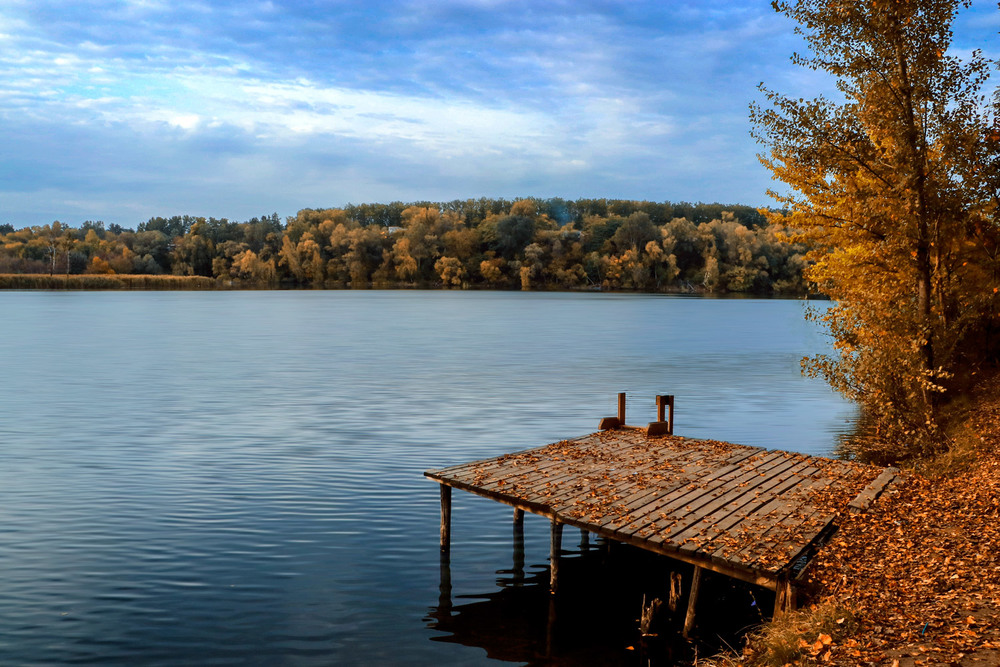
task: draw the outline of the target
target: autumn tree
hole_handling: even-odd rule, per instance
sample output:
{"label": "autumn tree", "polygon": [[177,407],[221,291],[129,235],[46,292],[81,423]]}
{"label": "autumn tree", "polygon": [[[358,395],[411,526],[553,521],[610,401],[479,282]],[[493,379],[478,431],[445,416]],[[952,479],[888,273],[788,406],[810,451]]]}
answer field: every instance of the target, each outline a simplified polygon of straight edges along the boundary
{"label": "autumn tree", "polygon": [[204,219],[198,219],[190,228],[189,232],[185,235],[176,239],[171,262],[173,272],[177,275],[191,275],[212,276],[212,263],[215,251],[214,245],[208,233],[210,229]]}
{"label": "autumn tree", "polygon": [[461,261],[454,257],[443,256],[435,262],[435,271],[439,275],[443,285],[447,287],[453,286],[458,287],[462,285],[466,270]]}
{"label": "autumn tree", "polygon": [[[974,370],[997,357],[1000,303],[998,296],[997,143],[996,115],[982,93],[991,63],[976,53],[963,62],[949,53],[955,12],[969,3],[952,0],[799,0],[773,3],[775,9],[796,21],[813,54],[793,57],[795,63],[834,76],[839,98],[794,99],[762,87],[767,103],[751,107],[756,136],[768,150],[760,159],[790,190],[772,194],[792,215],[781,223],[801,231],[799,238],[812,244],[807,278],[836,302],[833,308],[820,316],[834,337],[836,356],[807,359],[806,368],[861,404],[873,427],[867,453],[891,459],[932,447],[939,440],[940,408],[966,386]],[[879,443],[906,442],[906,451]]]}
{"label": "autumn tree", "polygon": [[384,244],[385,238],[380,228],[371,226],[352,229],[348,234],[349,248],[343,257],[349,273],[351,288],[367,288],[373,273],[383,263]]}
{"label": "autumn tree", "polygon": [[49,275],[52,276],[55,271],[56,262],[62,239],[62,233],[63,227],[59,221],[55,221],[50,225],[44,227],[44,235],[46,251],[50,260]]}

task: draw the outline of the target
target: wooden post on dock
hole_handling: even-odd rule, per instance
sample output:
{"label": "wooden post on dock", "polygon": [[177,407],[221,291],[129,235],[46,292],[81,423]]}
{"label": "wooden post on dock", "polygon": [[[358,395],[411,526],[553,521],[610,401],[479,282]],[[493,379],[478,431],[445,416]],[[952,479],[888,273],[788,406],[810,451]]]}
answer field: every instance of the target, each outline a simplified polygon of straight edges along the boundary
{"label": "wooden post on dock", "polygon": [[442,558],[447,559],[450,554],[451,513],[451,487],[446,484],[440,484],[441,511],[440,540],[440,549],[442,554]]}
{"label": "wooden post on dock", "polygon": [[626,408],[626,393],[622,392],[618,394],[618,410],[617,417],[608,417],[602,418],[599,424],[599,429],[603,431],[620,427],[625,426]]}
{"label": "wooden post on dock", "polygon": [[688,600],[688,605],[683,628],[683,637],[688,639],[694,626],[695,613],[702,571],[701,567],[695,566]]}
{"label": "wooden post on dock", "polygon": [[668,407],[669,407],[667,419],[668,427],[668,435],[673,435],[674,431],[674,395],[668,395],[665,397]]}
{"label": "wooden post on dock", "polygon": [[513,532],[513,581],[515,586],[522,586],[525,577],[524,572],[525,553],[524,546],[524,511],[516,507],[514,511]]}
{"label": "wooden post on dock", "polygon": [[777,583],[775,606],[773,615],[775,618],[793,611],[797,605],[795,586],[791,580],[786,578],[780,578]]}
{"label": "wooden post on dock", "polygon": [[666,422],[666,432],[669,436],[673,434],[674,406],[674,395],[656,395],[657,413],[657,422]]}
{"label": "wooden post on dock", "polygon": [[651,436],[668,435],[673,435],[674,395],[656,395],[657,421],[650,423],[647,427],[647,435]]}
{"label": "wooden post on dock", "polygon": [[550,557],[550,594],[556,594],[558,590],[558,582],[561,540],[563,525],[557,519],[552,519],[551,526]]}

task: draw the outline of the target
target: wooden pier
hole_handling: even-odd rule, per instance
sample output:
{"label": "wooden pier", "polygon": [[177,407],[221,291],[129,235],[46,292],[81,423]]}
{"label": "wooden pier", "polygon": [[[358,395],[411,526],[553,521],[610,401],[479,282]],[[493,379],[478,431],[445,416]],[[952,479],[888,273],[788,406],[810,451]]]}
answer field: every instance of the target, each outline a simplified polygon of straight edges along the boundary
{"label": "wooden pier", "polygon": [[701,571],[708,570],[776,591],[776,613],[795,607],[795,584],[815,550],[830,533],[839,512],[854,510],[877,496],[894,478],[893,471],[838,460],[714,441],[673,436],[673,397],[657,397],[658,420],[642,428],[625,426],[624,396],[620,396],[618,417],[602,419],[599,432],[534,449],[426,472],[426,476],[441,484],[441,550],[447,560],[451,542],[451,488],[460,489],[514,506],[515,528],[527,511],[551,519],[550,589],[558,591],[560,539],[564,525],[661,554],[695,566],[689,589],[685,635],[692,627]]}

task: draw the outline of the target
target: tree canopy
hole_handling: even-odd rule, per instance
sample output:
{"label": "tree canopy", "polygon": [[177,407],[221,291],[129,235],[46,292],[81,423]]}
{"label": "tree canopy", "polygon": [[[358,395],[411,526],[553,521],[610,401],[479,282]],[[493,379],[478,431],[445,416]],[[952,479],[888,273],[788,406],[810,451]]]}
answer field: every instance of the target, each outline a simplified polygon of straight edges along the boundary
{"label": "tree canopy", "polygon": [[283,222],[275,214],[242,222],[192,216],[154,217],[138,225],[136,232],[89,222],[78,228],[55,224],[14,230],[0,236],[0,273],[38,272],[203,275],[245,286],[366,287],[370,286],[481,287],[508,289],[604,289],[649,291],[778,292],[801,294],[804,246],[784,242],[782,223],[769,225],[758,211],[747,206],[591,199],[573,201],[532,198],[512,201],[486,198],[461,201],[347,205],[343,208],[303,209]]}
{"label": "tree canopy", "polygon": [[992,63],[977,53],[962,61],[950,53],[953,20],[963,3],[951,0],[798,0],[772,3],[775,9],[796,21],[813,54],[792,56],[797,64],[833,75],[841,98],[793,99],[761,86],[767,103],[750,108],[757,138],[768,150],[760,159],[789,190],[771,194],[792,213],[784,222],[800,232],[797,239],[811,246],[806,277],[837,302],[834,308],[821,316],[835,339],[837,356],[809,359],[807,368],[862,405],[873,429],[867,453],[893,459],[939,442],[940,408],[967,386],[975,374],[996,360],[1000,345],[1000,223],[997,216],[1000,131],[997,124],[997,101],[983,94]]}

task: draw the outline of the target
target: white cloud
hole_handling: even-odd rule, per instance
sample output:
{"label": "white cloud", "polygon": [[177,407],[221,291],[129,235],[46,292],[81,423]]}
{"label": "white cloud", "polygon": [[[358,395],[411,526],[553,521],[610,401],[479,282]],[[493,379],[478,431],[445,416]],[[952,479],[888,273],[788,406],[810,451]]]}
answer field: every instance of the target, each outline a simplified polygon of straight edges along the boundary
{"label": "white cloud", "polygon": [[[0,215],[31,215],[32,200],[43,215],[61,205],[87,216],[134,225],[136,213],[188,212],[229,217],[312,205],[395,199],[445,199],[470,196],[591,196],[763,202],[768,177],[752,157],[757,149],[748,135],[747,107],[759,80],[786,94],[813,96],[832,87],[829,77],[790,66],[786,59],[800,43],[788,21],[755,2],[587,2],[530,3],[526,0],[444,0],[430,4],[404,0],[389,7],[379,3],[226,3],[197,0],[132,0],[100,4],[0,1],[0,72],[0,145],[8,146]],[[974,16],[966,24],[993,20]]]}

